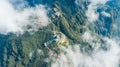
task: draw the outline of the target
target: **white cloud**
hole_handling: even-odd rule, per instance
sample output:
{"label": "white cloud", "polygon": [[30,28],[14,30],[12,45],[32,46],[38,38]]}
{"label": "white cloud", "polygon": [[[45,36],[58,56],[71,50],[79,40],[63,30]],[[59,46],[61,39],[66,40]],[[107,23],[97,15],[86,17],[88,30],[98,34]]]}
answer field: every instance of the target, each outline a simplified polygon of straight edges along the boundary
{"label": "white cloud", "polygon": [[93,22],[97,21],[99,17],[99,13],[97,11],[97,7],[98,9],[99,5],[104,5],[110,0],[75,0],[75,2],[78,6],[82,3],[85,2],[89,2],[91,3],[87,6],[88,8],[86,11],[85,16],[87,17],[87,21],[92,22]]}
{"label": "white cloud", "polygon": [[[34,31],[38,30],[39,27],[48,25],[50,22],[50,20],[47,15],[47,9],[46,11],[45,6],[41,5],[36,5],[36,7],[31,7],[25,8],[21,10],[19,10],[15,9],[13,5],[7,0],[1,0],[0,3],[0,33],[2,34],[6,34],[11,32],[13,33],[17,33],[21,34],[25,32],[26,31]],[[31,28],[28,29],[27,26],[28,28],[28,24]],[[21,9],[21,6],[20,7]]]}
{"label": "white cloud", "polygon": [[107,1],[110,1],[108,0],[88,0],[92,3],[97,4],[106,4]]}
{"label": "white cloud", "polygon": [[98,7],[99,4],[104,5],[105,5],[108,0],[89,0],[90,4],[88,6],[88,10],[86,12],[86,16],[89,22],[94,22],[98,20],[99,14],[97,11],[97,9],[99,6]]}
{"label": "white cloud", "polygon": [[102,11],[101,14],[107,17],[111,17],[112,16],[108,13],[104,11]]}
{"label": "white cloud", "polygon": [[8,0],[13,6],[14,4],[14,8],[19,9],[26,8],[24,7],[28,6],[28,2],[24,0]]}
{"label": "white cloud", "polygon": [[68,48],[62,48],[64,52],[63,51],[60,55],[60,58],[58,59],[54,59],[57,61],[53,63],[52,66],[53,67],[118,67],[119,65],[119,60],[120,60],[119,56],[120,50],[118,41],[112,39],[104,38],[103,38],[106,43],[105,45],[110,45],[109,50],[107,51],[103,51],[105,50],[99,49],[95,50],[93,54],[88,56],[89,55],[84,54],[79,50],[82,48],[79,48],[79,45],[71,46],[69,44]]}
{"label": "white cloud", "polygon": [[82,39],[87,42],[94,41],[92,40],[96,37],[93,37],[91,33],[87,31],[82,35]]}
{"label": "white cloud", "polygon": [[100,14],[96,12],[97,8],[97,6],[95,6],[92,4],[88,6],[88,10],[86,11],[86,15],[89,22],[93,22],[97,20],[98,20],[99,15]]}

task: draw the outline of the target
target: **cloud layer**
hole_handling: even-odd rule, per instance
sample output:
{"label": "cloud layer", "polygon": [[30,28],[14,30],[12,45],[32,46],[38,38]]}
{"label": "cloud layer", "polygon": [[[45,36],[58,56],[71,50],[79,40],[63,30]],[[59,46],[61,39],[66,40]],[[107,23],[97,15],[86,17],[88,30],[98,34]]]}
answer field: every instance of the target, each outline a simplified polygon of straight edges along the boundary
{"label": "cloud layer", "polygon": [[87,0],[91,3],[88,5],[88,8],[86,12],[86,16],[89,22],[96,22],[94,21],[98,20],[99,14],[97,11],[97,9],[99,6],[100,5],[105,5],[108,0]]}
{"label": "cloud layer", "polygon": [[[119,67],[119,62],[120,58],[119,57],[120,49],[118,45],[119,44],[117,40],[110,39],[108,38],[104,38],[104,42],[105,41],[107,42],[103,45],[108,45],[110,46],[106,48],[109,50],[106,51],[102,49],[101,50],[101,46],[96,50],[93,51],[92,55],[87,55],[83,53],[80,49],[84,49],[83,48],[79,48],[79,45],[71,46],[69,44],[68,48],[62,48],[64,52],[60,54],[60,58],[58,59],[54,59],[57,61],[53,63],[52,66],[53,67]],[[101,44],[103,43],[99,43],[99,45]],[[96,48],[95,46],[94,48]]]}
{"label": "cloud layer", "polygon": [[[86,18],[87,16],[87,21],[92,22],[93,22],[97,21],[99,17],[99,13],[97,11],[98,7],[104,6],[109,0],[75,0],[75,2],[78,6],[79,4],[80,6],[81,2],[89,2],[88,6],[86,7],[88,7],[85,13]],[[105,12],[105,11],[100,14],[102,14],[108,17],[110,17],[110,14]]]}
{"label": "cloud layer", "polygon": [[[39,27],[43,26],[47,26],[45,25],[49,24],[50,20],[47,15],[47,10],[46,10],[44,5],[36,5],[36,7],[32,7],[24,8],[22,7],[26,4],[23,2],[21,2],[21,6],[17,6],[15,9],[15,4],[14,6],[13,1],[7,0],[1,0],[0,3],[0,33],[2,34],[13,33],[17,33],[22,34],[26,31],[37,31]],[[19,8],[21,9],[18,9]]]}
{"label": "cloud layer", "polygon": [[[63,49],[63,53],[62,51],[60,55],[60,58],[57,59],[52,65],[52,67],[119,67],[120,57],[119,58],[120,54],[120,48],[119,44],[120,44],[119,40],[117,40],[114,36],[113,38],[109,38],[106,36],[102,37],[102,36],[93,32],[92,32],[88,29],[89,30],[85,30],[87,31],[83,33],[82,37],[83,41],[89,43],[89,44],[91,47],[90,49],[83,46],[81,49],[80,45],[81,47],[81,44],[72,46],[68,45],[68,48],[64,47],[60,48],[62,49],[61,52]],[[99,14],[101,14],[97,12],[97,10],[99,6],[100,5],[104,5],[106,4],[108,0],[87,0],[91,3],[88,5],[88,9],[86,10],[86,14],[85,14],[87,18],[87,21],[91,22],[95,22],[95,21],[99,20]],[[103,15],[107,17],[111,17],[111,15],[103,10],[101,13]],[[79,2],[79,1],[83,1],[81,0],[76,0],[75,2],[78,6]],[[90,53],[88,52],[91,51]],[[86,0],[82,0],[84,1]],[[94,26],[94,23],[93,24]],[[90,50],[91,49],[93,50]]]}

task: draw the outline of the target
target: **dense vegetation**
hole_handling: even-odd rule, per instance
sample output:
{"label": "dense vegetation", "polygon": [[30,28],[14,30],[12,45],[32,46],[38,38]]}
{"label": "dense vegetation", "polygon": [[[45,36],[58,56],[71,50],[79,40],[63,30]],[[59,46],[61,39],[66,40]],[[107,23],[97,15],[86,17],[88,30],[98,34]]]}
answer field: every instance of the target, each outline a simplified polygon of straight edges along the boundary
{"label": "dense vegetation", "polygon": [[[46,60],[49,58],[50,60],[50,56],[49,51],[43,44],[51,39],[53,35],[52,31],[62,32],[66,37],[68,40],[70,45],[75,45],[73,44],[81,43],[83,45],[89,44],[83,41],[82,40],[81,35],[87,30],[85,26],[84,26],[86,21],[85,18],[86,20],[85,14],[85,10],[87,9],[86,5],[88,5],[88,2],[82,2],[82,0],[81,1],[79,6],[76,5],[74,0],[39,0],[35,0],[35,1],[33,4],[32,0],[28,0],[31,7],[32,7],[36,6],[34,4],[47,4],[51,9],[50,13],[48,14],[52,21],[48,26],[40,28],[37,32],[31,33],[26,32],[25,34],[17,36],[13,34],[4,35],[0,35],[0,59],[1,57],[0,61],[1,67],[50,67],[51,62]],[[49,47],[54,50],[58,55],[60,51],[56,44],[57,43],[52,43]],[[57,11],[61,13],[61,15],[54,18],[51,17],[54,12],[54,8],[58,10]],[[31,51],[33,54],[33,56],[31,58],[30,55]],[[39,50],[41,50],[44,52],[40,52],[39,54]],[[95,28],[98,29],[99,31],[99,28]],[[99,34],[100,30],[99,32],[97,31]],[[90,49],[90,46],[89,47]],[[51,60],[52,62],[52,59]]]}

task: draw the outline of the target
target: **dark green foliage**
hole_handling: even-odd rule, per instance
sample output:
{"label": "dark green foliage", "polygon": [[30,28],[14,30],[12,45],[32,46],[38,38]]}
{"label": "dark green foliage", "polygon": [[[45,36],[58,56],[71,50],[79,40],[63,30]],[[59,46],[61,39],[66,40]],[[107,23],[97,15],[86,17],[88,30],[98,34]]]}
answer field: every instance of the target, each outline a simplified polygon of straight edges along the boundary
{"label": "dark green foliage", "polygon": [[[53,8],[51,9],[55,8],[59,10],[58,11],[62,14],[60,16],[55,18],[56,19],[51,19],[52,21],[52,23],[46,27],[39,29],[39,31],[38,31],[33,34],[31,34],[27,32],[25,34],[17,36],[12,34],[8,37],[4,37],[0,36],[1,40],[0,38],[1,49],[0,50],[5,52],[1,52],[2,55],[0,57],[2,57],[1,62],[1,66],[6,67],[50,67],[50,63],[52,62],[45,62],[45,59],[49,58],[50,54],[49,55],[49,50],[42,44],[50,40],[53,35],[54,34],[50,31],[55,31],[62,32],[67,38],[71,45],[78,43],[82,43],[83,42],[81,36],[81,35],[86,29],[84,28],[85,22],[85,17],[84,15],[85,9],[82,8],[75,5],[74,0],[58,0],[56,1],[48,2],[48,4]],[[54,50],[56,54],[59,54],[60,51],[56,44],[57,43],[53,43],[49,45],[50,48]],[[39,54],[37,51],[37,49],[39,49],[43,50],[43,54]],[[33,52],[33,55],[31,59],[29,57],[29,53],[32,52]],[[84,3],[83,3],[79,5],[84,5]],[[45,3],[44,0],[43,2]],[[53,49],[54,48],[56,49]]]}

